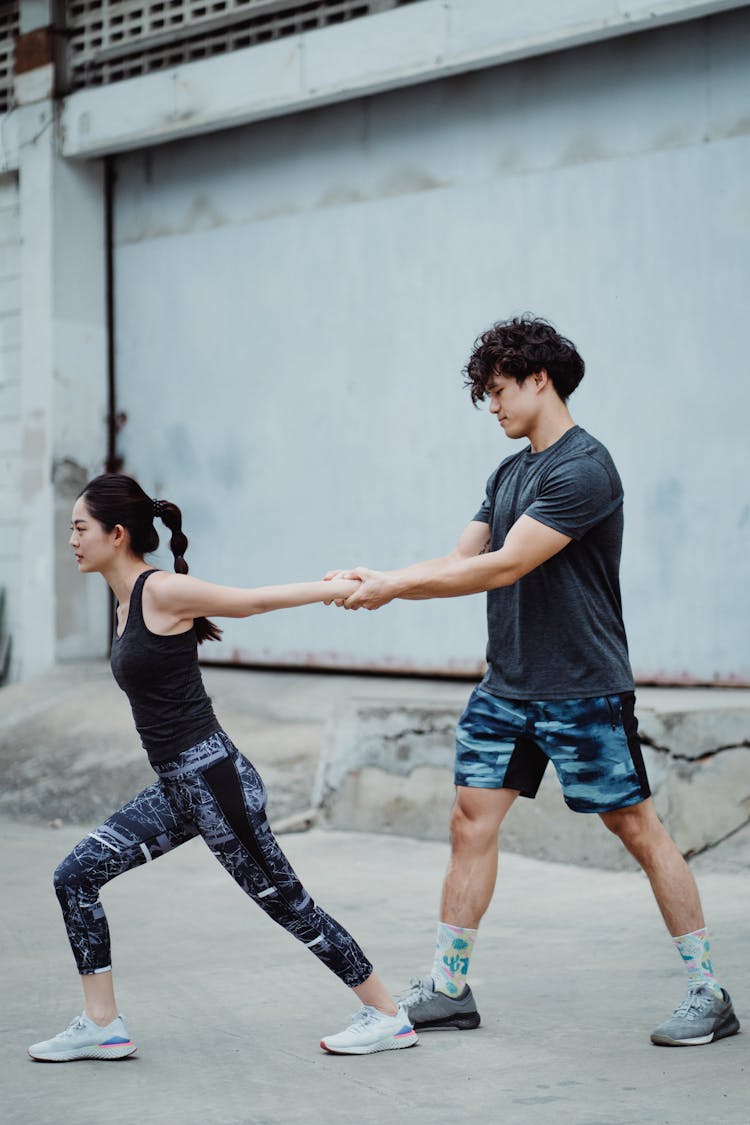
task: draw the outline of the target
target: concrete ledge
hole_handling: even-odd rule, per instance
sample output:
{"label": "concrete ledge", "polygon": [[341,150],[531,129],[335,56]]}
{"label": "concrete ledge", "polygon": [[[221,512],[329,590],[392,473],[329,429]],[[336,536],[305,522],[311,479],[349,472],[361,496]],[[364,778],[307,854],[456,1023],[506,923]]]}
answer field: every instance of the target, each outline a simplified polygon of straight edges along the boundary
{"label": "concrete ledge", "polygon": [[[313,796],[323,822],[334,828],[384,832],[433,840],[446,840],[453,797],[452,771],[455,727],[461,708],[418,699],[404,701],[352,699],[338,708],[327,725]],[[706,852],[750,823],[750,693],[693,692],[681,700],[679,692],[652,693],[653,703],[638,706],[645,759],[658,812],[685,856]],[[564,805],[554,769],[548,769],[536,800],[516,801],[503,829],[503,849],[538,858],[610,868],[631,868],[635,866],[616,838],[605,831],[598,817],[574,814]],[[658,704],[659,693],[667,702]]]}
{"label": "concrete ledge", "polygon": [[[268,784],[270,821],[277,832],[304,832],[312,823],[445,842],[453,796],[452,769],[455,724],[472,687],[466,682],[268,672],[205,668],[204,675],[220,719],[238,747],[252,759]],[[0,813],[28,822],[94,824],[154,779],[134,731],[127,702],[103,662],[61,664],[36,681],[0,688],[2,719],[0,730]],[[638,706],[646,760],[658,809],[685,855],[700,855],[699,867],[745,871],[750,858],[750,691],[641,689]],[[554,770],[549,769],[536,801],[517,801],[504,826],[501,849],[539,858],[613,868],[633,866],[616,839],[604,830],[598,817],[573,814],[564,806]]]}
{"label": "concrete ledge", "polygon": [[137,148],[373,94],[674,23],[712,15],[743,6],[735,0],[633,0],[624,11],[620,0],[538,0],[521,5],[488,0],[423,0],[419,3],[331,27],[105,86],[78,91],[64,100],[61,122],[61,153],[67,157],[92,157]]}

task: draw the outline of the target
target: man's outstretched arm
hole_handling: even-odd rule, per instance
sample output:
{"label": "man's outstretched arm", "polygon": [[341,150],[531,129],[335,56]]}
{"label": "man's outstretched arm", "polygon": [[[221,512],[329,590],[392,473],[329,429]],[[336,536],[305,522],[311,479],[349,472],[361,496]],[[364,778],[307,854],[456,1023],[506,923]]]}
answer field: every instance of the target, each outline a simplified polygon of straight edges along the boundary
{"label": "man's outstretched arm", "polygon": [[502,548],[489,552],[489,526],[473,520],[463,532],[454,551],[444,557],[417,563],[402,569],[390,571],[373,571],[363,567],[338,574],[360,578],[362,585],[342,604],[349,609],[375,609],[395,599],[414,600],[469,595],[512,584],[560,551],[570,542],[571,538],[523,514],[509,531]]}

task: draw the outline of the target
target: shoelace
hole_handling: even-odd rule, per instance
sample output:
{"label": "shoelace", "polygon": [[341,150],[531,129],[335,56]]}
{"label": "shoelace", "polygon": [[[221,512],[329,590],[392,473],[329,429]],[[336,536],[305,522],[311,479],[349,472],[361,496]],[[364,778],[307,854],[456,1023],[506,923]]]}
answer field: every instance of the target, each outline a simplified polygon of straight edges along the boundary
{"label": "shoelace", "polygon": [[65,1031],[61,1033],[61,1036],[71,1036],[76,1032],[85,1028],[86,1026],[82,1016],[77,1016],[71,1023]]}
{"label": "shoelace", "polygon": [[380,1019],[387,1018],[383,1013],[373,1007],[365,1004],[352,1018],[351,1029],[364,1028],[376,1022]]}
{"label": "shoelace", "polygon": [[689,1019],[693,1019],[698,1018],[703,1015],[708,1007],[712,1004],[714,996],[710,989],[701,988],[699,989],[690,989],[685,998],[680,1005],[674,1012],[674,1017],[683,1017]]}
{"label": "shoelace", "polygon": [[352,1016],[349,1031],[363,1031],[373,1024],[382,1020],[395,1019],[395,1015],[390,1017],[372,1006],[365,1005]]}
{"label": "shoelace", "polygon": [[407,1007],[411,1006],[420,1000],[428,997],[433,994],[429,986],[425,984],[425,980],[431,980],[431,978],[424,978],[416,977],[410,979],[410,987],[403,995],[398,998],[398,1002]]}

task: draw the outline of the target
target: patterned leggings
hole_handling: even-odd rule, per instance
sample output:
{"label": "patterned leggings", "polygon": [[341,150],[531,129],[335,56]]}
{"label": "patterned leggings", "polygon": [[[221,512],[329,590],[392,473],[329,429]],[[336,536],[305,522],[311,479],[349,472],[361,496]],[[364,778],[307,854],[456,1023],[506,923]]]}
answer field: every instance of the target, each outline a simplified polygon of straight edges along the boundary
{"label": "patterned leggings", "polygon": [[99,897],[100,888],[119,874],[146,863],[199,835],[237,883],[270,917],[303,943],[350,988],[362,984],[374,969],[352,936],[316,905],[299,880],[272,833],[265,814],[266,789],[254,766],[238,752],[226,735],[220,731],[171,760],[153,765],[159,779],[84,838],[55,870],[54,883],[78,970],[84,975],[107,971],[110,967],[109,928]]}

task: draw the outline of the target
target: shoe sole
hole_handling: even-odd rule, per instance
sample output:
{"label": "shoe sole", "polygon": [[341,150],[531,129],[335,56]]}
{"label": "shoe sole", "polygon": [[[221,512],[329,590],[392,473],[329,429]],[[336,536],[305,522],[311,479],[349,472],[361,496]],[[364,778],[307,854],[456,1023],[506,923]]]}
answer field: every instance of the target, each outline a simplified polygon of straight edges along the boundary
{"label": "shoe sole", "polygon": [[717,1028],[707,1035],[688,1039],[675,1039],[663,1034],[655,1033],[651,1035],[652,1044],[671,1047],[706,1045],[739,1032],[740,1026],[738,1019],[734,1016],[725,1026]]}
{"label": "shoe sole", "polygon": [[132,1056],[137,1050],[137,1046],[133,1044],[119,1045],[110,1047],[102,1046],[95,1046],[55,1053],[33,1053],[31,1049],[28,1050],[29,1055],[34,1061],[55,1062],[65,1062],[91,1059],[103,1061],[116,1061]]}
{"label": "shoe sole", "polygon": [[361,1055],[391,1050],[396,1050],[408,1048],[418,1044],[418,1036],[413,1032],[409,1035],[394,1037],[385,1041],[380,1041],[374,1044],[348,1047],[334,1047],[327,1044],[325,1040],[320,1040],[320,1047],[328,1053],[339,1055]]}
{"label": "shoe sole", "polygon": [[422,1022],[412,1019],[413,1025],[416,1031],[445,1030],[467,1030],[476,1029],[480,1024],[481,1020],[478,1012],[461,1015],[450,1015],[440,1019]]}

